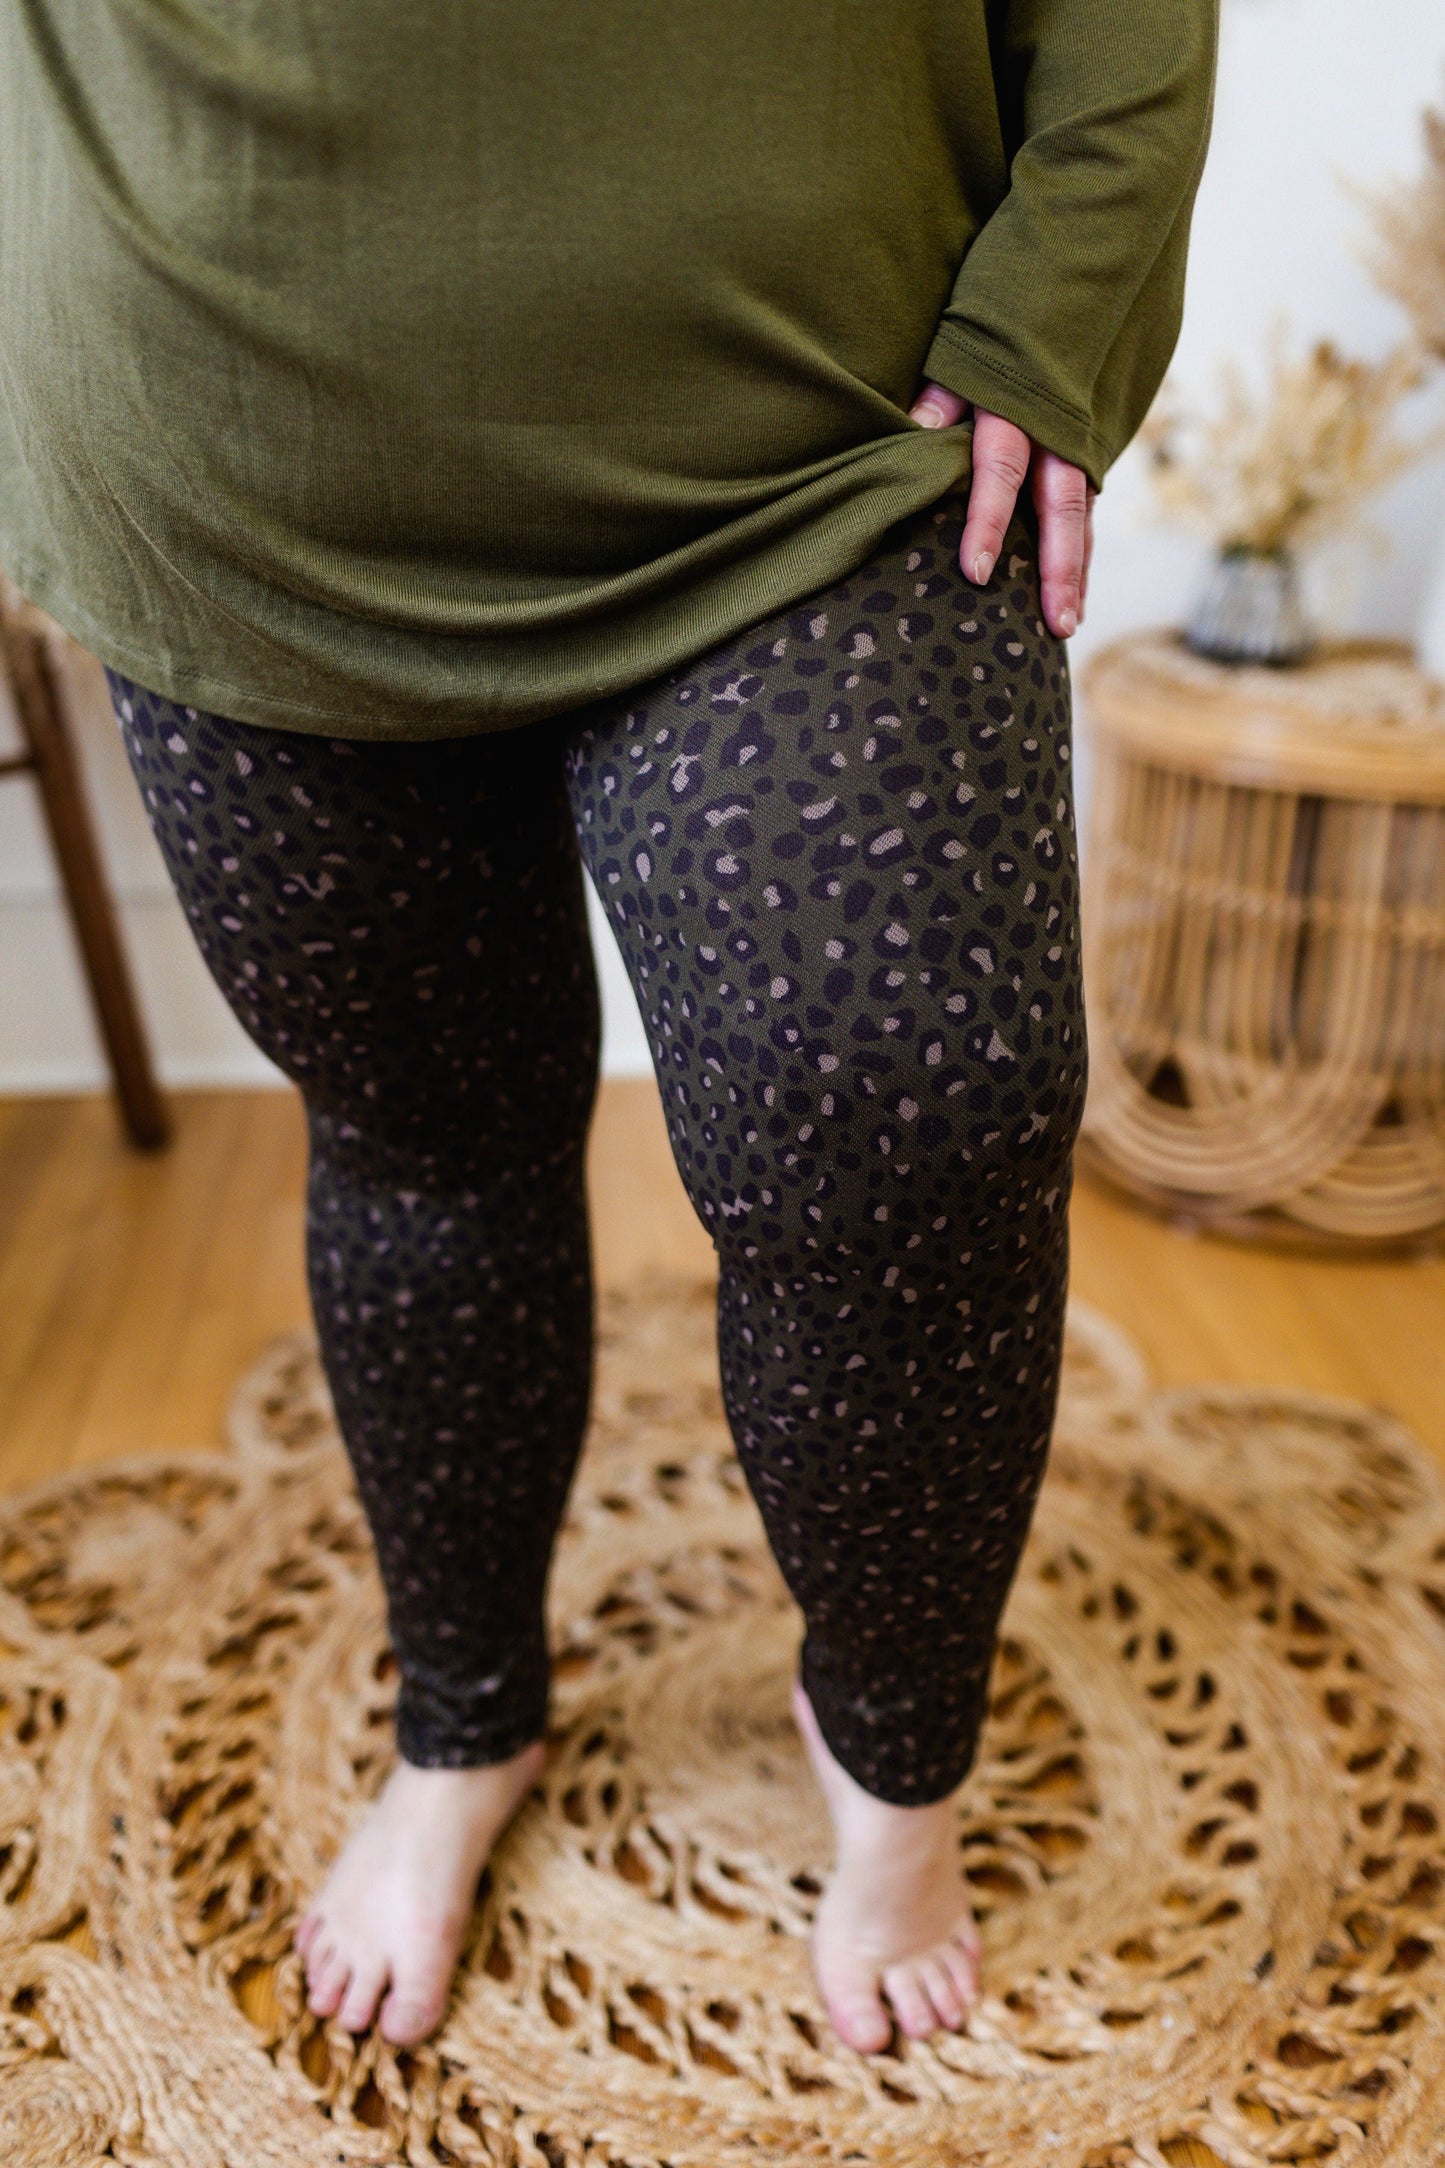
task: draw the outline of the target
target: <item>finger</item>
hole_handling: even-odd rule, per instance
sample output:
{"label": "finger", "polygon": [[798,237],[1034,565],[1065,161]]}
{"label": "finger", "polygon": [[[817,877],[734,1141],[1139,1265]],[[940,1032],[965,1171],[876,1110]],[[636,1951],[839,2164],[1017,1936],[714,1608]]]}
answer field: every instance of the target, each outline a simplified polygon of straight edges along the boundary
{"label": "finger", "polygon": [[1019,491],[1028,475],[1032,446],[1026,432],[999,416],[977,409],[973,437],[973,469],[966,520],[960,546],[960,567],[966,577],[981,587],[989,580],[1014,512]]}
{"label": "finger", "polygon": [[1079,616],[1085,544],[1088,485],[1083,470],[1050,451],[1040,451],[1033,466],[1033,494],[1039,517],[1039,560],[1043,609],[1046,623],[1057,637],[1069,637],[1076,629]]}
{"label": "finger", "polygon": [[1079,622],[1083,622],[1087,602],[1090,571],[1094,547],[1094,505],[1097,491],[1091,487],[1089,491],[1085,520],[1084,553],[1080,589]]}
{"label": "finger", "polygon": [[939,428],[951,426],[959,420],[966,411],[968,402],[942,385],[930,380],[910,410],[910,418],[926,427]]}

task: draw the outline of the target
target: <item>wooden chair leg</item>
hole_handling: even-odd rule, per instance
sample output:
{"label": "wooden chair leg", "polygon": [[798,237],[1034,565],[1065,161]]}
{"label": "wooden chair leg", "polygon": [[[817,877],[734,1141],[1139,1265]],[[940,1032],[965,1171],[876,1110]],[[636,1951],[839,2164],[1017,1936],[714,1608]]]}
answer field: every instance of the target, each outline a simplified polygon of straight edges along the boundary
{"label": "wooden chair leg", "polygon": [[154,1148],[166,1144],[172,1131],[169,1112],[156,1080],[128,966],[124,955],[66,721],[51,649],[43,625],[5,599],[0,605],[0,645],[80,951],[128,1134],[137,1147]]}

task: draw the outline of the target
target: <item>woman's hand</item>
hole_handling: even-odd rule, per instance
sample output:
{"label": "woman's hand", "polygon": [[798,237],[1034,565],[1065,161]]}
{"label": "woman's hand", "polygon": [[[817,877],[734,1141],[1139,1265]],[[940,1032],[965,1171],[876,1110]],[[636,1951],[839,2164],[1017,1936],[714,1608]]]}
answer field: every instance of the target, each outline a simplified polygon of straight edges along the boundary
{"label": "woman's hand", "polygon": [[[967,516],[960,547],[960,568],[974,584],[983,586],[990,577],[1025,478],[1029,479],[1039,520],[1040,572],[1044,617],[1051,632],[1066,639],[1082,620],[1093,544],[1092,515],[1094,492],[1083,470],[1037,444],[1020,428],[994,413],[975,408],[972,478]],[[949,427],[966,413],[967,402],[940,384],[929,381],[909,412],[912,419],[927,427]]]}

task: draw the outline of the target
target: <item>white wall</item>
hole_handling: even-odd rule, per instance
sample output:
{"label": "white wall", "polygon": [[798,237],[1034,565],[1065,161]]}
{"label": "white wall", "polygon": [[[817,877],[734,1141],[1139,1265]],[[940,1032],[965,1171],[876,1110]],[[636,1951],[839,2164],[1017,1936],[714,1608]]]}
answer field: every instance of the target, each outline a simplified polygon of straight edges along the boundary
{"label": "white wall", "polygon": [[[1413,172],[1419,156],[1418,107],[1445,88],[1445,17],[1431,0],[1224,0],[1224,32],[1215,135],[1196,215],[1187,314],[1174,371],[1184,384],[1206,396],[1219,358],[1256,355],[1272,318],[1283,308],[1302,340],[1327,332],[1353,351],[1378,354],[1400,331],[1399,313],[1372,289],[1353,252],[1363,219],[1341,183]],[[226,1013],[193,951],[142,817],[94,667],[76,665],[84,763],[137,977],[166,1078],[176,1084],[262,1081],[273,1075]],[[74,1089],[101,1081],[103,1068],[27,783],[0,785],[0,1090]],[[1391,539],[1359,534],[1314,572],[1315,593],[1332,626],[1410,635],[1420,612],[1432,557],[1445,546],[1445,461],[1405,477],[1376,508],[1375,522]],[[1140,460],[1126,453],[1098,504],[1098,547],[1087,622],[1073,646],[1077,664],[1100,642],[1139,624],[1176,620],[1186,608],[1203,566],[1203,548],[1152,523]],[[615,1074],[646,1069],[646,1043],[613,946],[604,931],[599,946],[607,1017],[606,1066]],[[1421,402],[1421,419],[1439,414],[1440,393]]]}
{"label": "white wall", "polygon": [[[1445,97],[1445,9],[1435,0],[1224,0],[1215,126],[1195,214],[1185,319],[1172,373],[1192,394],[1210,402],[1218,364],[1230,355],[1252,364],[1281,317],[1300,348],[1327,334],[1353,353],[1377,357],[1404,333],[1404,314],[1372,286],[1360,260],[1368,223],[1346,183],[1375,185],[1416,174],[1422,157],[1418,116],[1422,104]],[[1445,547],[1445,460],[1417,466],[1368,510],[1370,532],[1357,532],[1310,568],[1307,584],[1326,624],[1341,631],[1413,635],[1434,556]],[[1097,509],[1097,556],[1086,625],[1073,645],[1076,664],[1095,646],[1139,624],[1176,620],[1188,606],[1205,562],[1204,546],[1155,522],[1142,458],[1129,451],[1113,470]],[[1444,404],[1439,377],[1404,419],[1424,429],[1439,421]]]}

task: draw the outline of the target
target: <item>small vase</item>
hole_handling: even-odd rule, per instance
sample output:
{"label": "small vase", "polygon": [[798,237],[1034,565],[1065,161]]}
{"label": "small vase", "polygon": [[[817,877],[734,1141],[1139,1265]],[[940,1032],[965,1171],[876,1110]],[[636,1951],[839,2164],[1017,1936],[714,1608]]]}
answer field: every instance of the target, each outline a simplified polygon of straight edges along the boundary
{"label": "small vase", "polygon": [[1215,563],[1186,632],[1187,644],[1197,653],[1227,664],[1264,664],[1285,666],[1305,661],[1315,645],[1315,636],[1300,602],[1295,561],[1286,551],[1266,552],[1236,546],[1225,550]]}

